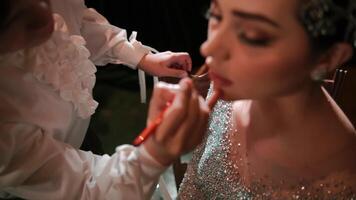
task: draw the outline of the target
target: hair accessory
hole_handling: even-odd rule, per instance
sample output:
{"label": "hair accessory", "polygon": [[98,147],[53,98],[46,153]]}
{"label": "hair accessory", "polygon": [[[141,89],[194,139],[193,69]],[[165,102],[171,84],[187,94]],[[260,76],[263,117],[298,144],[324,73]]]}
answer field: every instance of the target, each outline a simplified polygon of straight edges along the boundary
{"label": "hair accessory", "polygon": [[317,69],[313,71],[312,70],[310,77],[311,75],[311,79],[315,82],[322,83],[324,79],[326,76],[326,70],[324,69]]}
{"label": "hair accessory", "polygon": [[[338,33],[338,31],[344,31],[344,41],[349,42],[356,48],[356,0],[308,0],[303,4],[302,9],[301,18],[306,27],[307,31],[315,38],[322,37],[332,36]],[[347,29],[343,30],[338,30],[337,27],[340,23],[345,23]]]}

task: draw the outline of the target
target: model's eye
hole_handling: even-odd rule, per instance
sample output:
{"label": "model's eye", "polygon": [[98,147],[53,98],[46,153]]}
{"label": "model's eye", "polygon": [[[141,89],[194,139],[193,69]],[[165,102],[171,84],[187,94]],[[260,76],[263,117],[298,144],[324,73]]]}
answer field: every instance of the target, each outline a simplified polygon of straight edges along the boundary
{"label": "model's eye", "polygon": [[271,40],[272,39],[268,36],[261,34],[250,32],[248,32],[244,30],[239,30],[237,36],[240,41],[244,43],[249,45],[263,47],[263,46],[267,46],[270,44]]}
{"label": "model's eye", "polygon": [[209,29],[214,29],[219,25],[222,20],[222,17],[218,12],[209,10],[206,14],[206,17],[209,21]]}
{"label": "model's eye", "polygon": [[222,17],[222,13],[219,6],[215,0],[212,0],[212,2],[209,9],[206,13],[205,17],[209,20],[209,28],[213,28],[220,24],[223,18]]}
{"label": "model's eye", "polygon": [[206,13],[205,15],[206,19],[210,20],[214,20],[221,21],[222,17],[222,16],[215,11],[214,13],[210,8]]}

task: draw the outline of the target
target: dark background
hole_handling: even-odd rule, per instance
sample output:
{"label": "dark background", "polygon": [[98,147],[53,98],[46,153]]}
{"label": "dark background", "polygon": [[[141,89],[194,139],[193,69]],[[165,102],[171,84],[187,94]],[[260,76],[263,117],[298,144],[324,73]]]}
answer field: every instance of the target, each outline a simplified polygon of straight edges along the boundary
{"label": "dark background", "polygon": [[[193,72],[203,64],[203,59],[200,55],[199,50],[200,44],[206,39],[207,21],[204,16],[209,4],[209,0],[108,0],[86,0],[87,6],[94,8],[100,13],[108,19],[111,24],[127,30],[129,36],[133,30],[138,32],[137,39],[144,44],[152,47],[160,51],[188,52],[191,55],[193,63]],[[99,106],[91,121],[87,136],[82,147],[85,150],[90,150],[98,154],[107,153],[112,155],[117,145],[131,143],[140,131],[145,127],[145,123],[147,112],[147,104],[141,104],[140,101],[138,79],[136,70],[132,70],[127,67],[118,65],[108,65],[104,67],[98,67],[97,78],[97,82],[94,91],[94,98],[99,102]],[[146,76],[148,91],[148,95],[152,90],[152,78]]]}
{"label": "dark background", "polygon": [[175,51],[186,51],[190,53],[193,59],[194,66],[199,66],[202,62],[199,52],[199,46],[204,41],[206,34],[206,22],[204,14],[208,6],[208,0],[86,0],[87,6],[95,8],[113,24],[129,31],[138,31],[138,39],[145,44],[153,47],[160,51],[170,50]]}

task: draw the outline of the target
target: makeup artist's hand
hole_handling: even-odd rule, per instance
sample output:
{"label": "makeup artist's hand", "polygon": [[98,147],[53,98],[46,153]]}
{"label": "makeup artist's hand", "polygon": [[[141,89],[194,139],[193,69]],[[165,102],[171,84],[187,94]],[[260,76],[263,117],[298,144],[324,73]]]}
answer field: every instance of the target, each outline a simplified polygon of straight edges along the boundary
{"label": "makeup artist's hand", "polygon": [[167,51],[162,53],[152,54],[148,54],[143,57],[137,66],[144,71],[152,75],[160,77],[175,77],[181,78],[189,76],[187,72],[191,71],[192,66],[192,62],[190,57],[188,53],[178,53]]}
{"label": "makeup artist's hand", "polygon": [[196,90],[194,90],[192,82],[190,79],[183,79],[179,85],[179,89],[173,89],[169,90],[169,87],[156,87],[153,94],[150,104],[148,123],[158,115],[166,106],[166,101],[172,101],[172,105],[166,111],[162,122],[154,134],[145,141],[144,145],[148,152],[159,161],[162,165],[169,165],[181,155],[195,148],[201,141],[206,130],[208,119],[210,109],[201,96],[199,96]]}

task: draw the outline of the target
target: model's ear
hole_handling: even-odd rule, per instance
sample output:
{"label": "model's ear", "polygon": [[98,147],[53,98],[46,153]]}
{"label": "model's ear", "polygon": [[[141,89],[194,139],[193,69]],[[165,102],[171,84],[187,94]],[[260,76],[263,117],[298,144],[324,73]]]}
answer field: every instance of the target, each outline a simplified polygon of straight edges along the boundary
{"label": "model's ear", "polygon": [[351,58],[353,54],[353,50],[350,44],[345,42],[340,42],[335,44],[328,50],[320,56],[320,59],[316,68],[316,70],[324,71],[326,72],[330,72],[334,70],[339,67],[342,67],[343,64],[347,62]]}

